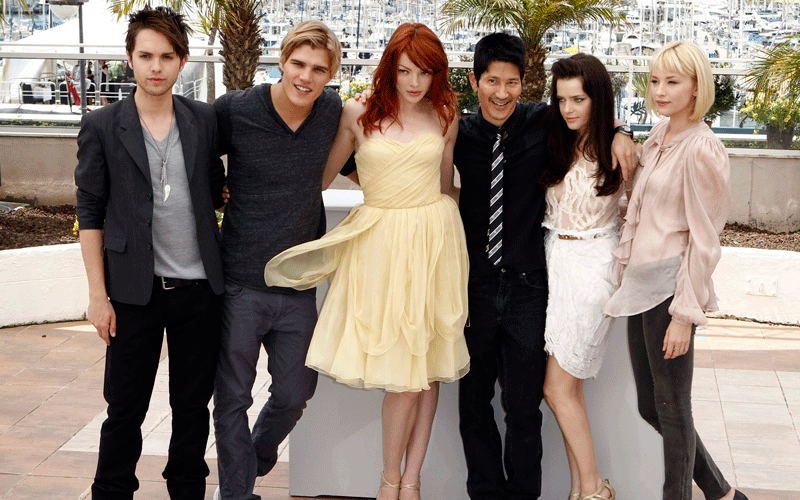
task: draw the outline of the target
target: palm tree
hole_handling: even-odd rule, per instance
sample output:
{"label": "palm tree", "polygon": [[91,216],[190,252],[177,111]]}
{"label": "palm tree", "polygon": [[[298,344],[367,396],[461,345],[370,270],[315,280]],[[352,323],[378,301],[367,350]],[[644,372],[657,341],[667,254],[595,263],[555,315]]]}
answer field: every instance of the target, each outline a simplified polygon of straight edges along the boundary
{"label": "palm tree", "polygon": [[226,62],[223,68],[223,82],[228,90],[237,89],[244,89],[253,86],[253,81],[259,58],[262,52],[263,39],[259,27],[259,20],[263,17],[256,12],[261,0],[221,0],[218,2],[223,14],[219,27],[220,39],[223,49],[220,53]]}
{"label": "palm tree", "polygon": [[746,76],[746,83],[750,85],[756,96],[763,93],[766,99],[785,95],[796,96],[800,95],[800,51],[790,45],[788,41],[762,51],[760,56],[753,65]]}
{"label": "palm tree", "polygon": [[525,72],[525,81],[520,100],[537,102],[542,99],[546,85],[546,75],[544,65],[547,50],[542,44],[545,33],[550,29],[569,23],[588,21],[619,23],[624,21],[624,14],[614,11],[615,0],[446,0],[441,11],[445,19],[440,26],[447,34],[463,29],[481,26],[493,30],[508,28],[515,28],[527,47],[527,56]]}

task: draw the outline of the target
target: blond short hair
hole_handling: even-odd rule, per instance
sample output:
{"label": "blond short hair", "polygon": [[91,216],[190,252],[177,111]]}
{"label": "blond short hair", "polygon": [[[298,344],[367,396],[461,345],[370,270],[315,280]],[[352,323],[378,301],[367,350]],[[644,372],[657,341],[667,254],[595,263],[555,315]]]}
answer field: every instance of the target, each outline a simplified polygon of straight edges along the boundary
{"label": "blond short hair", "polygon": [[[709,59],[699,46],[690,42],[677,41],[668,43],[656,52],[650,64],[651,72],[656,68],[666,71],[673,72],[690,77],[694,80],[697,86],[697,95],[689,119],[693,121],[700,121],[709,110],[715,99],[715,87]],[[660,116],[652,93],[650,84],[648,83],[645,101],[648,112]]]}
{"label": "blond short hair", "polygon": [[333,77],[337,72],[341,63],[342,52],[340,43],[335,34],[323,23],[319,21],[312,20],[302,22],[292,27],[284,38],[281,43],[281,53],[280,58],[281,62],[285,62],[294,50],[303,45],[309,45],[313,48],[318,49],[326,49],[330,57],[330,76]]}

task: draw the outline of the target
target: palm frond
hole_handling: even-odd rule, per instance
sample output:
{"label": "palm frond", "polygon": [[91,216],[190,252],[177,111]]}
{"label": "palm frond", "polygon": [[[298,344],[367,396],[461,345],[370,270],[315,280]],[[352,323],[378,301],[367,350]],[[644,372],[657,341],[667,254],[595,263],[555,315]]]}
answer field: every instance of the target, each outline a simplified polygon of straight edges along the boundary
{"label": "palm frond", "polygon": [[[109,0],[109,11],[117,15],[117,19],[136,11],[142,8],[146,5],[152,5],[152,0]],[[199,0],[164,0],[162,4],[177,12],[186,14],[195,10],[199,10],[204,4],[209,3],[213,4],[214,2]]]}
{"label": "palm frond", "polygon": [[754,93],[758,95],[763,93],[767,99],[775,95],[800,95],[800,51],[792,47],[788,41],[769,49],[763,50],[745,77],[745,84],[751,87]]}
{"label": "palm frond", "polygon": [[624,15],[615,11],[616,0],[542,0],[538,1],[526,0],[448,0],[442,7],[442,20],[439,28],[448,33],[467,28],[482,27],[492,30],[507,28],[514,28],[529,48],[540,45],[546,31],[567,23],[589,21],[607,22],[616,24],[624,22]]}
{"label": "palm frond", "polygon": [[452,33],[459,30],[480,26],[495,30],[518,25],[520,20],[520,16],[524,13],[530,2],[522,0],[448,0],[443,5],[441,9],[442,18],[439,27],[446,33]]}
{"label": "palm frond", "polygon": [[30,9],[30,6],[26,0],[0,0],[0,21],[6,21],[5,16],[7,5],[16,5],[24,10],[33,21],[33,14]]}

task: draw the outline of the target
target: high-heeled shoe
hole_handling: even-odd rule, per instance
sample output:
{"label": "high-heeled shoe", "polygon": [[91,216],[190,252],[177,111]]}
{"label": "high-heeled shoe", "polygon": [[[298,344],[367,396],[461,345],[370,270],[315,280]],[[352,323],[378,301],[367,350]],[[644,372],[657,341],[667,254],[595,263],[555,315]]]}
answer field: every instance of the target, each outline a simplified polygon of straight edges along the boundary
{"label": "high-heeled shoe", "polygon": [[401,479],[400,486],[399,486],[401,490],[403,489],[414,490],[419,491],[421,486],[421,481],[420,479],[415,483],[403,483]]}
{"label": "high-heeled shoe", "polygon": [[421,485],[419,481],[415,483],[403,483],[402,480],[399,486],[402,489],[420,490]]}
{"label": "high-heeled shoe", "polygon": [[575,493],[570,493],[568,500],[580,500],[580,496],[578,492],[573,492]]}
{"label": "high-heeled shoe", "polygon": [[379,490],[383,488],[390,488],[395,489],[399,491],[402,486],[402,483],[393,484],[386,480],[384,473],[383,471],[381,474],[381,481],[380,485]]}
{"label": "high-heeled shoe", "polygon": [[[580,497],[580,500],[615,500],[615,490],[611,486],[608,480],[606,479],[602,481],[602,482],[598,490],[592,494]],[[600,495],[605,489],[608,489],[610,493],[610,497],[604,497]]]}

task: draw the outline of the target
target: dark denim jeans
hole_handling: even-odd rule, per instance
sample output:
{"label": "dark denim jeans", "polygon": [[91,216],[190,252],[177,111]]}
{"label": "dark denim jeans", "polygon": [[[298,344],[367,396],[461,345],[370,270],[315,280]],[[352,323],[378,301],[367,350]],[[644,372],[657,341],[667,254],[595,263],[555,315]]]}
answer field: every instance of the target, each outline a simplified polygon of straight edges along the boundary
{"label": "dark denim jeans", "polygon": [[[546,271],[520,273],[499,269],[496,276],[486,279],[471,279],[469,285],[469,319],[464,332],[471,359],[469,373],[459,381],[460,428],[468,472],[467,489],[471,500],[527,500],[539,498],[541,491],[541,468],[542,448],[541,435],[542,415],[539,408],[541,402],[546,359],[544,348],[544,330],[548,291]],[[498,379],[501,387],[501,401],[506,414],[505,448],[504,452],[491,403]]]}
{"label": "dark denim jeans", "polygon": [[[296,425],[316,387],[318,373],[305,366],[305,359],[317,318],[316,302],[313,290],[290,294],[249,289],[226,281],[223,306],[221,342],[214,391],[214,420],[221,498],[225,500],[257,500],[261,497],[253,493],[256,478],[267,474],[276,464],[279,445]],[[268,371],[272,378],[269,389],[270,395],[251,430],[248,426],[247,411],[253,403],[252,390],[256,375],[256,366],[262,345],[268,354]]]}
{"label": "dark denim jeans", "polygon": [[649,311],[630,317],[628,321],[628,336],[630,355],[637,390],[639,413],[662,436],[664,443],[665,479],[663,490],[663,500],[692,500],[692,478],[708,500],[717,500],[723,497],[731,488],[722,475],[697,434],[693,422],[691,403],[691,390],[693,373],[694,325],[689,349],[686,354],[666,361],[662,349],[664,337],[671,318],[668,309],[672,301],[672,296]]}

